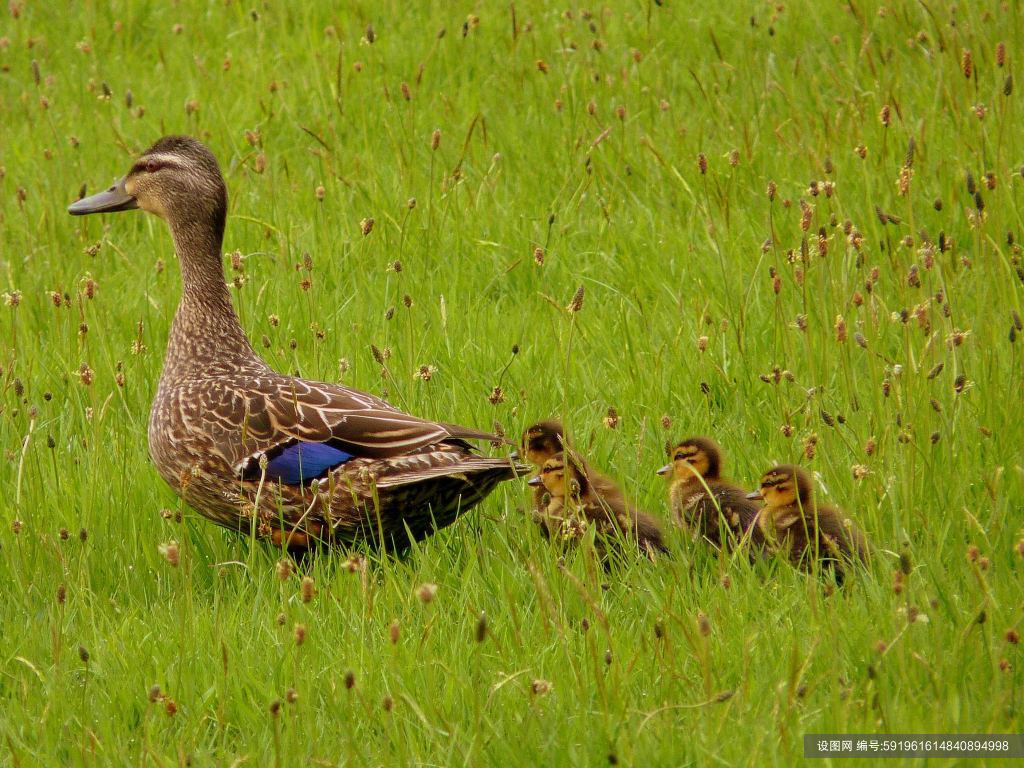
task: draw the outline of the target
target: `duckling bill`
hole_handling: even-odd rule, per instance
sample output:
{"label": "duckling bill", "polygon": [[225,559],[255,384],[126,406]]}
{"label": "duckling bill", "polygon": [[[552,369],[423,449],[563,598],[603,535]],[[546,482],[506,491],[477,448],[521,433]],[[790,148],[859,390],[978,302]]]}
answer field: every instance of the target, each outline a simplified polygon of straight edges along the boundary
{"label": "duckling bill", "polygon": [[836,580],[841,583],[852,565],[858,563],[866,565],[868,561],[868,545],[863,533],[844,517],[838,509],[818,504],[814,496],[812,478],[803,468],[792,465],[779,465],[765,472],[760,481],[759,490],[748,495],[753,500],[763,500],[764,506],[758,516],[758,526],[767,541],[786,555],[793,564],[805,570],[811,570],[816,562],[834,571]]}
{"label": "duckling bill", "polygon": [[670,463],[660,468],[657,473],[669,477],[669,497],[671,510],[676,520],[696,537],[701,538],[716,548],[729,550],[741,542],[747,542],[752,558],[764,547],[764,540],[756,526],[759,504],[747,498],[747,491],[721,477],[722,451],[714,441],[706,437],[691,437],[679,442],[672,451]]}

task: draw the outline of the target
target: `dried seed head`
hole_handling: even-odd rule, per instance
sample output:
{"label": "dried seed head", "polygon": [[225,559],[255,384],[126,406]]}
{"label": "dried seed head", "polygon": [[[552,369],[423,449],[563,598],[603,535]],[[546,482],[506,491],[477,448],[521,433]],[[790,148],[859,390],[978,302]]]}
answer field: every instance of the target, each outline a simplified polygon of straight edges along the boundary
{"label": "dried seed head", "polygon": [[436,371],[435,365],[421,364],[414,373],[414,378],[427,382],[431,380]]}
{"label": "dried seed head", "polygon": [[697,614],[696,622],[700,634],[706,637],[711,635],[712,630],[710,621],[706,614],[702,612]]}
{"label": "dried seed head", "polygon": [[606,427],[610,429],[616,429],[619,423],[620,418],[616,408],[609,406],[604,422]]}
{"label": "dried seed head", "polygon": [[533,256],[535,263],[539,266],[543,266],[545,259],[545,252],[544,248],[538,246],[534,248]]}
{"label": "dried seed head", "polygon": [[400,636],[400,625],[398,619],[394,619],[389,626],[389,636],[391,644],[395,645],[399,642]]}
{"label": "dried seed head", "polygon": [[150,688],[148,692],[148,699],[150,703],[154,703],[160,700],[163,696],[161,688],[158,684],[153,684]]}
{"label": "dried seed head", "polygon": [[704,176],[707,172],[708,163],[706,155],[702,152],[698,154],[697,161],[697,165],[699,172]]}
{"label": "dried seed head", "polygon": [[172,540],[159,545],[158,550],[171,567],[178,567],[180,559],[179,545],[176,541]]}
{"label": "dried seed head", "polygon": [[299,697],[298,692],[293,688],[289,688],[286,692],[285,696],[285,700],[290,704],[294,704],[298,701]]}
{"label": "dried seed head", "polygon": [[971,51],[968,49],[963,49],[961,55],[961,67],[963,74],[966,79],[971,79],[973,72],[973,59]]}
{"label": "dried seed head", "polygon": [[375,222],[373,218],[369,217],[361,220],[360,224],[360,228],[363,236],[367,236],[372,232]]}
{"label": "dried seed head", "polygon": [[354,687],[355,683],[355,676],[353,671],[347,670],[344,675],[343,679],[346,690],[350,690]]}
{"label": "dried seed head", "polygon": [[295,624],[293,632],[296,646],[302,646],[306,640],[307,632],[305,625],[300,623]]}
{"label": "dried seed head", "polygon": [[63,605],[66,601],[67,592],[66,587],[63,583],[57,586],[56,595],[56,600],[59,605]]}
{"label": "dried seed head", "polygon": [[279,580],[283,582],[289,579],[293,571],[293,562],[289,559],[281,559],[276,563],[275,568],[276,574]]}
{"label": "dried seed head", "polygon": [[534,679],[531,684],[531,694],[538,696],[544,696],[551,692],[553,686],[551,682],[543,679]]}
{"label": "dried seed head", "polygon": [[477,643],[482,643],[486,638],[488,631],[488,625],[485,613],[481,610],[475,629],[475,638]]}
{"label": "dried seed head", "polygon": [[891,109],[888,104],[884,104],[881,109],[879,115],[879,119],[883,127],[888,127],[891,122]]}
{"label": "dried seed head", "polygon": [[837,315],[835,320],[834,327],[837,343],[844,343],[847,339],[847,329],[846,322],[842,315]]}
{"label": "dried seed head", "polygon": [[503,389],[499,386],[494,386],[489,394],[488,399],[491,405],[498,405],[504,401],[504,396]]}
{"label": "dried seed head", "polygon": [[312,601],[316,593],[314,580],[308,576],[304,576],[301,581],[300,590],[301,599],[303,603],[308,603]]}
{"label": "dried seed head", "polygon": [[777,185],[775,181],[769,180],[767,186],[766,191],[769,201],[774,201],[776,197],[777,193]]}
{"label": "dried seed head", "polygon": [[279,716],[281,707],[281,701],[275,698],[270,704],[268,708],[271,717],[276,719]]}
{"label": "dried seed head", "polygon": [[569,304],[566,308],[570,314],[574,314],[578,312],[582,309],[585,292],[585,285],[580,285],[574,294]]}
{"label": "dried seed head", "polygon": [[816,451],[816,447],[818,439],[816,435],[812,434],[804,440],[804,452],[805,458],[809,461],[815,457]]}
{"label": "dried seed head", "polygon": [[321,184],[315,188],[315,196],[317,200],[321,202],[324,200],[326,193],[325,187]]}
{"label": "dried seed head", "polygon": [[431,603],[435,599],[438,589],[438,585],[431,583],[423,583],[417,590],[417,596],[422,603],[427,604]]}

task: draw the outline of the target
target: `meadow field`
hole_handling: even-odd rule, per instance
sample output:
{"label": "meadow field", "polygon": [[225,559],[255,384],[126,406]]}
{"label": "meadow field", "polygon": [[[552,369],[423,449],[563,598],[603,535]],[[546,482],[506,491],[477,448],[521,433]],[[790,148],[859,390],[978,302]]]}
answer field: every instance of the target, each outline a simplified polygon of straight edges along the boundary
{"label": "meadow field", "polygon": [[[606,2],[589,7],[507,3],[60,2],[9,1],[0,16],[0,763],[5,766],[790,765],[802,759],[804,733],[1020,733],[1024,588],[1023,94],[1024,18],[1015,2]],[[181,280],[165,224],[139,212],[71,219],[66,205],[126,172],[139,152],[168,132],[196,135],[220,158],[230,192],[224,263],[234,302],[253,343],[277,370],[362,387],[416,414],[516,435],[532,421],[557,415],[570,426],[578,448],[665,525],[674,555],[655,562],[630,558],[605,572],[586,549],[559,553],[531,523],[526,485],[510,481],[469,514],[399,558],[356,547],[292,562],[280,550],[213,526],[178,500],[150,464],[145,429]],[[774,462],[799,462],[815,473],[818,496],[842,507],[873,542],[873,564],[838,591],[787,566],[716,557],[670,524],[663,479],[666,442],[709,433],[727,449],[727,474],[748,487]]]}

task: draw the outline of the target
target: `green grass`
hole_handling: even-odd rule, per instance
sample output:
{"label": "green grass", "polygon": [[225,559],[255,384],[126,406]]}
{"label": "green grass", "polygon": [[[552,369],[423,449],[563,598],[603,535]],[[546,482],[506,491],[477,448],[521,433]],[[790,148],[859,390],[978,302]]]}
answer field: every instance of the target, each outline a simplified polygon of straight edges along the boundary
{"label": "green grass", "polygon": [[[567,765],[789,764],[801,756],[803,732],[1021,732],[1021,657],[1006,631],[1022,627],[1023,333],[1008,336],[1022,297],[1022,94],[1005,84],[1024,56],[1024,22],[1015,3],[785,4],[610,3],[570,14],[528,3],[356,3],[342,13],[287,3],[12,3],[0,25],[0,294],[0,446],[0,763],[12,765]],[[511,482],[466,517],[397,560],[366,553],[366,569],[349,572],[346,551],[321,556],[279,579],[280,552],[218,529],[178,502],[148,462],[145,428],[180,281],[164,224],[136,212],[74,220],[64,212],[83,184],[96,191],[127,170],[137,152],[170,131],[204,139],[222,162],[232,198],[224,250],[244,255],[234,296],[244,327],[275,368],[371,390],[420,415],[516,433],[533,419],[558,414],[572,426],[580,449],[667,524],[664,484],[655,475],[667,440],[708,432],[727,448],[729,474],[749,485],[774,461],[800,461],[816,472],[821,496],[844,507],[874,542],[874,567],[836,595],[785,566],[754,569],[710,557],[673,529],[673,560],[627,563],[606,574],[584,553],[570,553],[564,571],[528,519],[526,488]],[[893,580],[905,545],[914,569],[897,593]],[[897,183],[913,140],[912,178],[904,195]],[[582,284],[584,308],[571,318],[563,308]],[[173,539],[181,549],[174,569],[158,548]],[[315,580],[317,597],[300,601],[301,575]],[[832,196],[810,194],[811,180],[834,182]],[[422,583],[439,585],[433,603],[416,598]],[[391,351],[383,376],[369,346]],[[413,377],[420,364],[437,367],[429,382]],[[967,174],[984,200],[980,218]]]}

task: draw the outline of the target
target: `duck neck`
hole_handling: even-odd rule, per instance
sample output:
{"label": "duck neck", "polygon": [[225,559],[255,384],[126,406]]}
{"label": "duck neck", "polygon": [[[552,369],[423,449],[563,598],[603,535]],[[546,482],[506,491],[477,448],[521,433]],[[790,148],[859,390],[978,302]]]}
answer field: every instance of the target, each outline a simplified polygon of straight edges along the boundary
{"label": "duck neck", "polygon": [[256,356],[240,324],[225,283],[221,251],[224,224],[197,217],[183,215],[168,221],[182,272],[183,292],[171,329],[162,378],[166,380],[189,378],[217,367],[252,361]]}

